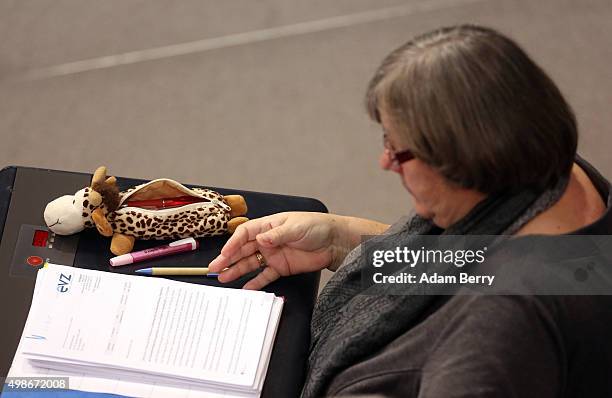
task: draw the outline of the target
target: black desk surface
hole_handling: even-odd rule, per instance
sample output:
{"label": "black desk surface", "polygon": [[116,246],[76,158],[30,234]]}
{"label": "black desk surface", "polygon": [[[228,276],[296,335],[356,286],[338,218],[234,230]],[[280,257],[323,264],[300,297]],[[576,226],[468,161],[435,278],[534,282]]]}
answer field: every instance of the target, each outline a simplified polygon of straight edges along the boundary
{"label": "black desk surface", "polygon": [[[9,269],[21,224],[44,225],[43,211],[47,203],[60,195],[71,194],[90,184],[91,174],[21,167],[8,167],[0,170],[0,301],[1,311],[0,340],[0,377],[7,374],[24,326],[31,302],[34,283],[34,277],[12,276]],[[264,289],[286,298],[282,316],[262,396],[267,397],[291,397],[299,395],[303,381],[309,343],[309,324],[319,282],[319,273],[282,278]],[[327,212],[326,207],[316,199],[218,188],[211,188],[223,194],[243,194],[249,207],[247,217],[255,218],[279,212],[293,210]],[[94,228],[81,233],[74,263],[77,267],[113,272],[130,273],[144,265],[112,268],[107,264],[112,255],[109,250],[110,239],[100,236]],[[201,239],[199,251],[168,257],[145,263],[148,265],[204,266],[217,255],[226,240],[226,236]],[[192,277],[179,277],[172,279],[211,285],[220,285],[215,279]],[[136,179],[118,178],[118,185],[122,189],[144,182]],[[136,241],[135,251],[163,244],[159,241]],[[232,287],[242,286],[246,278],[228,285]]]}

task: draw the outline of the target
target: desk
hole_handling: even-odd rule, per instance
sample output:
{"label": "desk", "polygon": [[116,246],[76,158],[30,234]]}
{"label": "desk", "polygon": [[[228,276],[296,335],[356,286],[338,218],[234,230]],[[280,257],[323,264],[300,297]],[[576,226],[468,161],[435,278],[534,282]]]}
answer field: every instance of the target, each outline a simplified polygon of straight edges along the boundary
{"label": "desk", "polygon": [[[21,167],[8,167],[0,171],[0,301],[2,322],[0,329],[0,377],[7,374],[24,326],[30,306],[34,283],[33,271],[29,276],[11,274],[10,266],[21,225],[27,224],[44,226],[43,211],[48,202],[62,195],[71,194],[88,185],[91,179],[89,174]],[[304,379],[304,373],[308,352],[310,319],[318,287],[319,272],[282,278],[265,289],[286,299],[262,397],[293,397],[299,395]],[[326,207],[316,199],[217,188],[211,187],[222,194],[240,194],[244,196],[249,208],[247,217],[255,218],[279,212],[292,210],[326,212]],[[78,267],[114,272],[131,273],[143,264],[112,269],[107,262],[113,255],[109,252],[110,239],[100,236],[94,228],[80,233],[74,264]],[[216,256],[228,237],[224,237],[202,238],[199,251],[158,259],[146,264],[150,265],[201,266],[206,264]],[[215,279],[188,277],[172,279],[212,285],[220,285]],[[122,189],[142,183],[142,180],[118,178],[118,186]],[[161,241],[138,241],[134,250],[140,250],[161,244]],[[238,287],[245,283],[243,279],[228,286]]]}

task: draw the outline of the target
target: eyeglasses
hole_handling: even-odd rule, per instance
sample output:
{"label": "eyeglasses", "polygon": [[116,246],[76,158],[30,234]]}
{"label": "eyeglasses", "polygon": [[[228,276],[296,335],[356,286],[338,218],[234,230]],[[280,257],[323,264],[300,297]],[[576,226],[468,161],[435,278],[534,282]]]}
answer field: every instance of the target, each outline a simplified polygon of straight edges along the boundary
{"label": "eyeglasses", "polygon": [[383,134],[383,143],[385,151],[392,163],[399,165],[404,163],[415,158],[414,154],[409,150],[405,150],[397,152],[389,140],[387,134]]}

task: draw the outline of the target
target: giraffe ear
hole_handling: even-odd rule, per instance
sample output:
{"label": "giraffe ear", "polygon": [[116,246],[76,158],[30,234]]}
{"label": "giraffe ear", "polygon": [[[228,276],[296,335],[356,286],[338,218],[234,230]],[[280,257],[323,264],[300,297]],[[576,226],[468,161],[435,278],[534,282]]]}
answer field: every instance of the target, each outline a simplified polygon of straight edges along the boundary
{"label": "giraffe ear", "polygon": [[105,183],[109,185],[116,185],[116,177],[112,176],[107,178],[106,177]]}

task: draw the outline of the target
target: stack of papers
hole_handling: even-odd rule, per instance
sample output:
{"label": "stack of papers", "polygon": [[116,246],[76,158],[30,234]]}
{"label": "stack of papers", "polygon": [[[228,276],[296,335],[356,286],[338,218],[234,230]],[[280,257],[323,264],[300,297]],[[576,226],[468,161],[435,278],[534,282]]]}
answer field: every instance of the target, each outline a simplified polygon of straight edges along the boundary
{"label": "stack of papers", "polygon": [[284,300],[270,293],[204,286],[163,279],[126,275],[49,264],[38,272],[32,305],[20,344],[9,376],[70,376],[70,389],[149,397],[258,397],[262,389]]}

